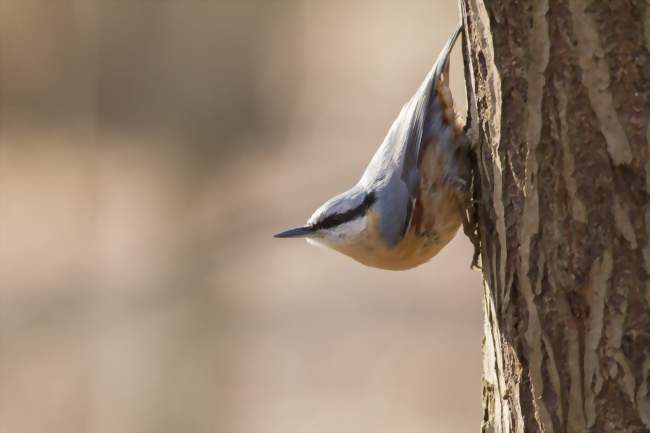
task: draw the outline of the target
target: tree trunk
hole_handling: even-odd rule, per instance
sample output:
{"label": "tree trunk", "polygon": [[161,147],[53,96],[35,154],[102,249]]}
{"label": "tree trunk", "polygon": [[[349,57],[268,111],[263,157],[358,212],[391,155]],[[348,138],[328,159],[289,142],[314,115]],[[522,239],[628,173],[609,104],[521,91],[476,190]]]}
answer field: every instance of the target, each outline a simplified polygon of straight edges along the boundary
{"label": "tree trunk", "polygon": [[650,2],[641,0],[526,0],[494,1],[468,0],[461,2],[465,25],[464,53],[469,99],[468,134],[476,146],[476,177],[475,194],[485,282],[483,296],[485,317],[483,401],[484,413],[482,432],[650,432],[650,182]]}

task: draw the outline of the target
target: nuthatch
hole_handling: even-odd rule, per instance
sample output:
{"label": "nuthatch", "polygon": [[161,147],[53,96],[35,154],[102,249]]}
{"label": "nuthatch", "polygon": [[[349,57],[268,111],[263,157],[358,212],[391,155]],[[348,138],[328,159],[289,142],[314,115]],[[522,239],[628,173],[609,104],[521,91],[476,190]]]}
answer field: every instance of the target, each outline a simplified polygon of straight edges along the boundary
{"label": "nuthatch", "polygon": [[449,87],[449,54],[461,30],[461,25],[449,38],[433,67],[415,94],[403,108],[358,183],[349,190],[330,199],[314,212],[305,225],[274,235],[279,238],[305,237],[311,243],[324,245],[349,256],[365,265],[392,270],[408,269],[426,262],[439,252],[453,237],[465,219],[465,210],[468,203],[468,158],[462,127],[456,116]]}

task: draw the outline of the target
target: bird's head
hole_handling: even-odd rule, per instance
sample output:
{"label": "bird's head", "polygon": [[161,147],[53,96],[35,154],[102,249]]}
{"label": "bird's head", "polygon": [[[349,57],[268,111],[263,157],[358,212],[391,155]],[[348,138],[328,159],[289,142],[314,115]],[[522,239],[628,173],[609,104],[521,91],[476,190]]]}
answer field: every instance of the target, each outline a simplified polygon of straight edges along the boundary
{"label": "bird's head", "polygon": [[376,199],[374,192],[365,190],[359,187],[354,188],[330,199],[317,209],[309,219],[306,225],[276,234],[276,238],[287,238],[302,237],[307,239],[310,243],[319,244],[338,250],[359,242],[367,234],[368,224],[368,213]]}

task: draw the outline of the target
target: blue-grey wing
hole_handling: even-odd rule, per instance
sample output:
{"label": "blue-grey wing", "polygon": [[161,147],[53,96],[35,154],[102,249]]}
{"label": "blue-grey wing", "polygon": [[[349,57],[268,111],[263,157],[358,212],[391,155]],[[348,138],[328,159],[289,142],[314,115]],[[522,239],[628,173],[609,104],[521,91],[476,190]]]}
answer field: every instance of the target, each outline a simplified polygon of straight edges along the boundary
{"label": "blue-grey wing", "polygon": [[414,95],[403,107],[390,129],[382,144],[372,159],[360,182],[369,188],[378,192],[382,199],[378,201],[378,205],[384,206],[380,228],[384,240],[391,246],[400,241],[408,225],[412,207],[417,194],[420,177],[418,165],[423,145],[438,130],[442,130],[443,110],[436,87],[443,74],[447,75],[450,52],[462,28],[460,25],[451,35],[435,63]]}

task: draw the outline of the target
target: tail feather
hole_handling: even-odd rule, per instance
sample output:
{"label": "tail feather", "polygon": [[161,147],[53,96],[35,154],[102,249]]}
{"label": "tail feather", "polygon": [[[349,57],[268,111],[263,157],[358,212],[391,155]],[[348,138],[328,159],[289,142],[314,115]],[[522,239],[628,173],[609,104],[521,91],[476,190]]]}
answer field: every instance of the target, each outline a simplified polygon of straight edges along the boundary
{"label": "tail feather", "polygon": [[458,27],[449,37],[445,45],[439,55],[430,73],[429,92],[427,101],[426,114],[423,125],[422,144],[426,144],[431,138],[433,134],[441,134],[445,128],[455,128],[457,124],[456,114],[453,105],[453,98],[450,91],[449,66],[450,54],[452,49],[462,30],[462,22]]}
{"label": "tail feather", "polygon": [[435,84],[439,80],[443,74],[448,81],[449,57],[452,49],[456,41],[462,30],[462,21],[456,30],[451,34],[442,50],[439,55],[435,63],[432,80]]}

